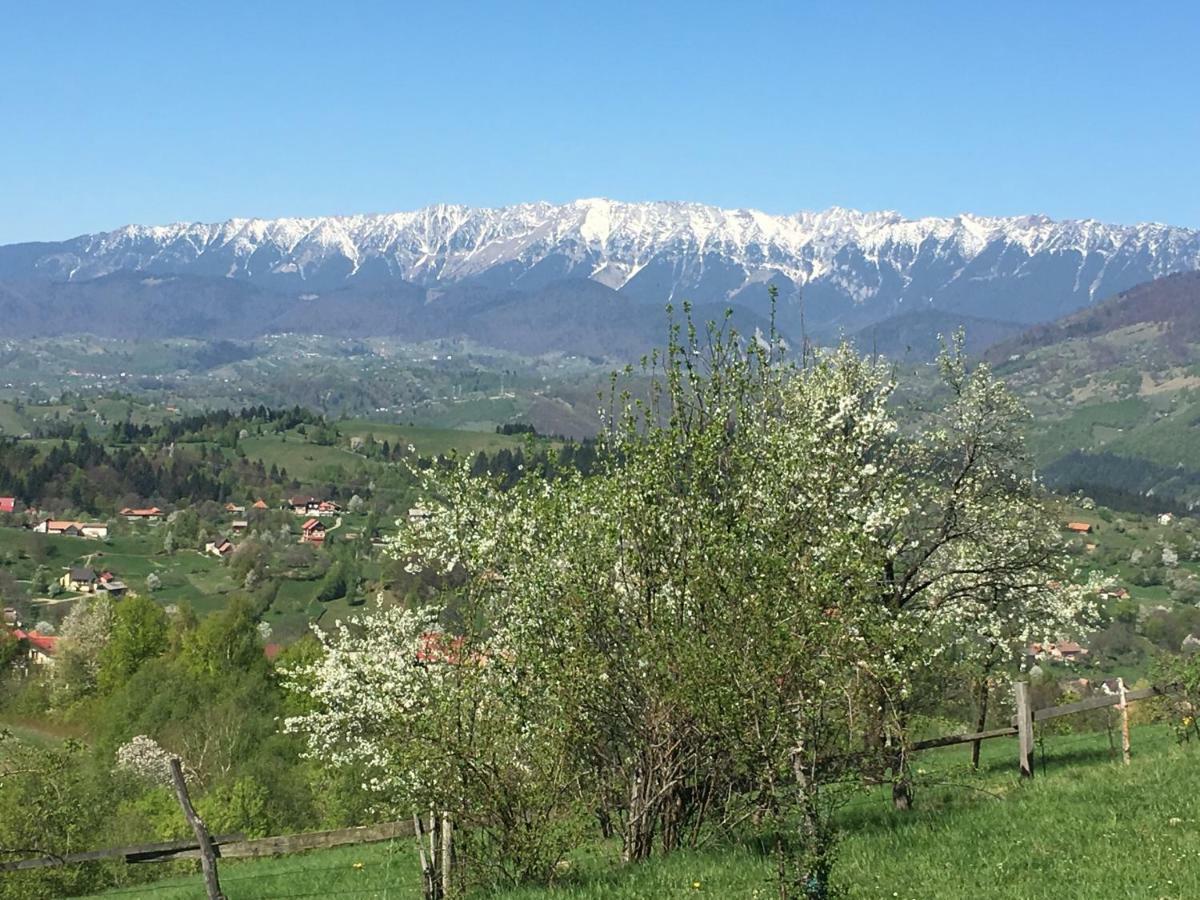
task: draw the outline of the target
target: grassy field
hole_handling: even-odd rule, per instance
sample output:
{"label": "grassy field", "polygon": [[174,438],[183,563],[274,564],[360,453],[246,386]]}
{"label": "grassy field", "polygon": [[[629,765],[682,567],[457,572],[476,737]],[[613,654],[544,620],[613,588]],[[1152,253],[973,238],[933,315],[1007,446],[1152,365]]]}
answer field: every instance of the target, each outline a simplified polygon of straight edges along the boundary
{"label": "grassy field", "polygon": [[0,434],[17,435],[24,433],[32,427],[31,419],[24,413],[17,411],[11,402],[0,402]]}
{"label": "grassy field", "polygon": [[493,429],[479,430],[425,428],[375,422],[364,420],[349,420],[337,423],[338,430],[345,435],[364,437],[371,433],[380,442],[387,440],[390,444],[413,445],[420,455],[434,456],[456,450],[461,454],[476,453],[481,449],[490,453],[506,448],[511,450],[524,446],[524,437],[519,435],[513,436],[496,434]]}
{"label": "grassy field", "polygon": [[288,475],[302,482],[311,482],[343,477],[341,473],[352,473],[368,469],[372,464],[361,456],[343,448],[319,445],[307,442],[302,436],[291,434],[283,436],[276,435],[246,438],[240,442],[240,447],[250,460],[261,460],[266,467],[277,465],[282,469],[286,468]]}
{"label": "grassy field", "polygon": [[[965,747],[931,752],[920,759],[918,809],[910,815],[893,813],[882,791],[863,792],[840,812],[844,830],[835,877],[845,898],[1025,898],[1052,896],[1059,900],[1106,898],[1186,898],[1200,896],[1200,817],[1194,799],[1200,789],[1200,748],[1178,748],[1164,727],[1149,726],[1134,729],[1135,763],[1126,769],[1111,757],[1107,738],[1099,734],[1047,736],[1037,779],[1021,784],[1015,773],[1015,748],[1008,738],[987,743],[983,770],[976,774],[967,769]],[[492,896],[506,900],[634,900],[698,896],[761,898],[773,896],[772,863],[748,845],[731,844],[682,853],[631,869],[615,864],[615,847],[595,844],[575,855],[561,883],[552,888],[513,889]],[[409,840],[270,860],[221,864],[222,881],[230,900],[288,897],[337,897],[416,898],[420,894]],[[198,875],[103,895],[171,900],[204,896]]]}

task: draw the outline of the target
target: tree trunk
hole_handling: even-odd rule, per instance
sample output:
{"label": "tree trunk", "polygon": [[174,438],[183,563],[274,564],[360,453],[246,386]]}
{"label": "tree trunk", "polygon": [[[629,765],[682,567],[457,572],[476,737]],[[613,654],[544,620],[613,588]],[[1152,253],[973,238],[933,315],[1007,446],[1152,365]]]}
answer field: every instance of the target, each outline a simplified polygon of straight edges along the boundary
{"label": "tree trunk", "polygon": [[[984,731],[986,727],[989,698],[989,685],[988,680],[985,676],[981,681],[978,688],[977,702],[976,733]],[[977,770],[979,766],[982,741],[977,740],[972,743],[971,752],[971,763],[972,769]]]}
{"label": "tree trunk", "polygon": [[608,809],[603,805],[596,810],[596,816],[602,839],[606,840],[611,839],[614,833],[613,821]]}
{"label": "tree trunk", "polygon": [[908,811],[912,809],[913,803],[913,793],[907,765],[906,752],[902,749],[894,751],[892,758],[892,797],[894,810],[903,811]]}
{"label": "tree trunk", "polygon": [[816,787],[809,775],[805,746],[802,740],[792,749],[791,762],[797,794],[797,804],[801,813],[798,838],[799,848],[788,849],[786,838],[777,841],[779,890],[780,900],[824,900],[828,897],[830,876],[832,868],[832,834],[829,824],[821,818]]}
{"label": "tree trunk", "polygon": [[649,803],[649,797],[653,790],[645,765],[638,765],[630,784],[627,824],[623,837],[622,860],[627,863],[645,860],[651,855],[653,844],[656,816]]}

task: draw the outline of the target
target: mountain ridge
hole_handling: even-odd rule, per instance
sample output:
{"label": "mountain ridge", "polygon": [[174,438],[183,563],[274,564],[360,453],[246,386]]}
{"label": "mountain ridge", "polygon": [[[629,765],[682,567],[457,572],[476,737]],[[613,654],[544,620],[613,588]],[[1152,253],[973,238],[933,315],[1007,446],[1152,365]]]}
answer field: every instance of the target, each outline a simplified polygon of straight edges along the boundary
{"label": "mountain ridge", "polygon": [[641,302],[661,304],[687,299],[700,303],[743,305],[763,312],[768,283],[780,288],[784,321],[795,328],[802,291],[808,325],[818,334],[857,329],[911,308],[932,306],[974,316],[1026,323],[1048,321],[1140,283],[1172,272],[1200,269],[1200,231],[1158,224],[1112,225],[1089,219],[1056,220],[1043,216],[906,218],[895,212],[865,212],[840,208],[782,215],[674,201],[635,203],[590,198],[563,204],[539,202],[492,209],[440,204],[409,212],[370,215],[266,219],[230,219],[223,222],[134,225],[60,241],[0,246],[0,280],[82,281],[120,271],[204,276],[250,282],[276,292],[298,294],[404,282],[435,290],[467,282],[497,289],[534,290],[565,279],[588,279]]}

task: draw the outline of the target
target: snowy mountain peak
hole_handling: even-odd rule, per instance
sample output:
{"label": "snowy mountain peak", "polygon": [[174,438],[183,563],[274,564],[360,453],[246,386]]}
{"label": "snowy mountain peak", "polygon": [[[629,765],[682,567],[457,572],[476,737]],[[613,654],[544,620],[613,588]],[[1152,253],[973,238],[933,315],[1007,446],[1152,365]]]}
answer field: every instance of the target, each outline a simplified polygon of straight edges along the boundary
{"label": "snowy mountain peak", "polygon": [[0,278],[88,279],[124,270],[244,279],[282,292],[318,291],[401,280],[431,287],[471,282],[499,288],[530,287],[568,278],[586,278],[655,304],[685,297],[699,301],[761,303],[766,282],[779,284],[785,299],[801,292],[819,318],[841,323],[875,319],[913,304],[930,304],[1026,321],[1045,319],[1149,279],[1180,270],[1200,269],[1200,232],[1156,224],[1112,225],[1090,220],[1053,220],[1045,216],[989,217],[970,214],[910,219],[892,211],[865,212],[840,207],[785,215],[672,201],[633,203],[591,197],[562,204],[535,202],[496,209],[440,204],[410,212],[309,218],[235,219],[209,224],[134,225],[40,247],[34,254],[26,246],[0,247]]}

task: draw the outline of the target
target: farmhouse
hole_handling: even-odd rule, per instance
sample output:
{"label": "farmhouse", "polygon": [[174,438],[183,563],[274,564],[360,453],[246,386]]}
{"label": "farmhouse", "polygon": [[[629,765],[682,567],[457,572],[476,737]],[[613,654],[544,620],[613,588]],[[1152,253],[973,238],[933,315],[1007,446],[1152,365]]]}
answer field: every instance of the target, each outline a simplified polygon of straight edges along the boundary
{"label": "farmhouse", "polygon": [[248,521],[244,519],[237,520],[234,520],[231,524],[231,529],[235,532],[240,532],[245,531],[248,527]]}
{"label": "farmhouse", "polygon": [[231,502],[224,505],[224,508],[226,512],[233,514],[244,514],[246,510],[245,506],[240,506]]}
{"label": "farmhouse", "polygon": [[32,527],[35,532],[49,534],[68,534],[74,536],[78,536],[82,535],[82,523],[66,520],[62,520],[44,519]]}
{"label": "farmhouse", "polygon": [[255,510],[264,511],[270,508],[268,505],[263,499],[259,498],[254,503],[251,507]]}
{"label": "farmhouse", "polygon": [[49,635],[43,635],[35,631],[24,631],[20,629],[14,629],[11,633],[14,638],[21,642],[25,650],[24,661],[28,664],[43,666],[52,666],[54,662],[54,656],[56,651],[57,637]]}
{"label": "farmhouse", "polygon": [[99,579],[97,574],[93,569],[85,567],[71,566],[58,581],[65,590],[83,593],[90,593],[94,591]]}
{"label": "farmhouse", "polygon": [[86,523],[70,520],[62,520],[44,519],[32,527],[35,532],[53,535],[58,535],[104,539],[108,537],[108,523]]}
{"label": "farmhouse", "polygon": [[235,546],[226,538],[222,536],[218,536],[212,541],[205,544],[205,552],[217,557],[222,558],[230,555],[235,551]]}
{"label": "farmhouse", "polygon": [[409,522],[416,523],[422,523],[431,520],[433,515],[431,510],[421,506],[414,506],[409,509],[407,514]]}
{"label": "farmhouse", "polygon": [[1090,524],[1085,522],[1068,522],[1065,527],[1068,530],[1075,533],[1084,534],[1092,533],[1094,527]]}
{"label": "farmhouse", "polygon": [[318,518],[309,518],[301,527],[302,532],[300,540],[302,543],[321,544],[324,542],[326,534],[326,526]]}
{"label": "farmhouse", "polygon": [[162,515],[162,510],[157,507],[143,508],[127,508],[120,509],[120,515],[131,521],[141,520],[152,521],[158,520]]}

